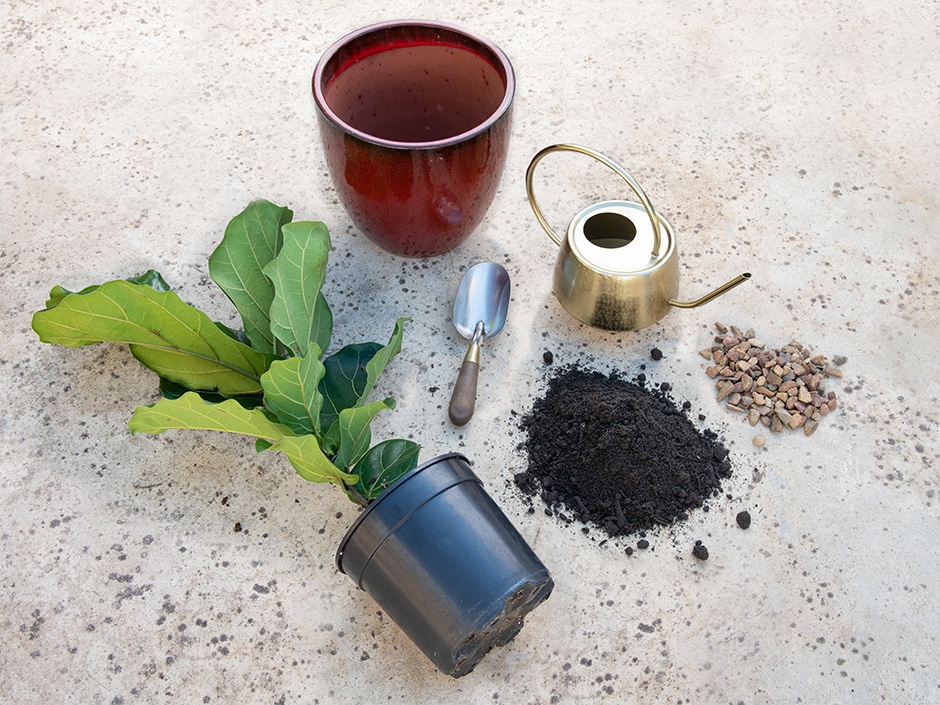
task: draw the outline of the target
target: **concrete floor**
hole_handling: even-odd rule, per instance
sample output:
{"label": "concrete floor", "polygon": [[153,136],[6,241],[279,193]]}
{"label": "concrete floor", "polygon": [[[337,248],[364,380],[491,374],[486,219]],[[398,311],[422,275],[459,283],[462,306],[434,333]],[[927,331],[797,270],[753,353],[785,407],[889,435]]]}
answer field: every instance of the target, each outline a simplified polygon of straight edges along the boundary
{"label": "concrete floor", "polygon": [[[939,502],[940,357],[940,72],[937,56],[940,10],[935,2],[633,2],[275,1],[265,3],[2,0],[0,226],[0,392],[6,401],[0,422],[0,700],[4,703],[587,703],[926,703],[940,700]],[[125,424],[135,405],[156,399],[156,379],[120,347],[57,348],[38,343],[29,321],[55,283],[73,289],[155,268],[190,302],[233,324],[234,310],[207,278],[206,261],[230,217],[261,196],[330,225],[335,245],[326,291],[336,315],[335,343],[386,338],[396,316],[411,316],[403,350],[379,385],[400,404],[377,423],[376,434],[410,435],[424,446],[423,459],[455,449],[469,455],[491,492],[553,572],[558,587],[511,644],[490,654],[474,673],[456,682],[438,673],[372,602],[333,566],[333,552],[357,511],[336,489],[306,484],[279,458],[255,454],[250,441],[205,433],[131,437]],[[465,245],[433,261],[401,260],[381,252],[354,230],[335,198],[319,147],[309,80],[318,54],[343,33],[374,21],[408,16],[448,20],[495,40],[510,54],[518,74],[512,145],[502,186],[485,222]],[[634,374],[642,363],[726,439],[736,469],[709,511],[650,536],[651,549],[626,556],[625,546],[527,510],[510,479],[524,464],[517,421],[545,387],[544,350],[561,362]],[[560,141],[586,144],[623,163],[678,232],[683,296],[694,297],[743,270],[753,281],[701,309],[676,311],[640,333],[610,334],[579,325],[552,298],[550,276],[557,249],[539,228],[525,200],[524,169],[539,148]],[[763,449],[751,444],[756,431],[717,404],[700,356],[716,320],[752,327],[772,345],[796,338],[818,353],[848,357],[836,389],[841,404],[813,436],[770,433]],[[463,430],[446,421],[446,401],[465,348],[450,322],[451,298],[463,269],[481,259],[505,263],[515,283],[509,325],[485,350],[477,415]],[[627,195],[618,177],[577,155],[555,155],[539,167],[539,201],[558,228],[588,203]],[[690,557],[696,539],[712,552],[707,563]],[[733,523],[742,508],[755,517],[747,532]],[[654,345],[666,354],[659,364],[648,359]]]}

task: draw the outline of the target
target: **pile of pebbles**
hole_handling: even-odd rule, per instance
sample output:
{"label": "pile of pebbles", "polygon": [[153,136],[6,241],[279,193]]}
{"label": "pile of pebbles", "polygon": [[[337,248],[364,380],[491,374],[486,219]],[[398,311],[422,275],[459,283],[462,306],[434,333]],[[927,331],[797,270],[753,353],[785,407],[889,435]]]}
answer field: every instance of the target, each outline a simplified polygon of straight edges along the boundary
{"label": "pile of pebbles", "polygon": [[[801,429],[807,437],[817,430],[820,420],[837,408],[836,393],[824,389],[826,377],[842,378],[842,372],[820,355],[814,355],[798,342],[793,341],[777,349],[768,348],[764,341],[757,338],[753,329],[742,330],[737,327],[716,323],[717,334],[712,346],[699,352],[712,363],[705,371],[715,381],[718,403],[724,402],[729,410],[746,415],[751,426],[761,424],[772,432]],[[846,362],[845,358],[835,357],[832,364],[839,366]]]}

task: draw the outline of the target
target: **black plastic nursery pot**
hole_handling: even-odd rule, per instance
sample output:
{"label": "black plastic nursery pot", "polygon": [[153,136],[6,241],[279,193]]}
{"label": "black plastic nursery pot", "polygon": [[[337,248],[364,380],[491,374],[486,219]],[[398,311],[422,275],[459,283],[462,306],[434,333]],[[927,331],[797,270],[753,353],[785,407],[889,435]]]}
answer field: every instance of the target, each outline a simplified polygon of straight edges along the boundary
{"label": "black plastic nursery pot", "polygon": [[336,558],[338,568],[368,593],[442,672],[456,678],[468,674],[493,647],[505,645],[522,629],[524,616],[547,598],[555,585],[546,568],[489,495],[463,455],[449,453],[430,460],[396,481],[358,517],[340,544]]}

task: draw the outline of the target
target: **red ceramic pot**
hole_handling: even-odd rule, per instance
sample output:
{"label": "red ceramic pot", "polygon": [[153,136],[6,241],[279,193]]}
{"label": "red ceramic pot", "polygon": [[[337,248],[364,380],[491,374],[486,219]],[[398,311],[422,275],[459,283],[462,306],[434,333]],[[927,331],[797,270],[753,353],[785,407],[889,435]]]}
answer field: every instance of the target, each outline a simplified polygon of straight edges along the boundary
{"label": "red ceramic pot", "polygon": [[377,24],[353,32],[332,45],[318,62],[313,79],[313,92],[318,111],[320,134],[329,170],[341,201],[357,227],[383,249],[401,256],[430,257],[445,253],[463,242],[481,221],[496,192],[506,159],[515,82],[513,69],[506,55],[495,45],[451,26],[433,22],[397,21]]}

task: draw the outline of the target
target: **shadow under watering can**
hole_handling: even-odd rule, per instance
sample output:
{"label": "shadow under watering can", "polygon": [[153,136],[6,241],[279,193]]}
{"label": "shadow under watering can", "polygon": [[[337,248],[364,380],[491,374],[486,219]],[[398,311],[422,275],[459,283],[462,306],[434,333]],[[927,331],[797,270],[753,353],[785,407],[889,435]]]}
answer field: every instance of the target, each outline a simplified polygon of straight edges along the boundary
{"label": "shadow under watering can", "polygon": [[[653,324],[665,316],[671,308],[693,308],[707,303],[749,279],[750,273],[741,274],[702,297],[692,301],[677,301],[679,285],[678,255],[674,233],[669,223],[657,213],[639,184],[617,164],[594,150],[576,145],[559,144],[543,148],[532,160],[526,173],[526,187],[530,204],[540,225],[560,248],[554,271],[553,286],[554,294],[565,309],[577,319],[594,327],[610,330],[635,331]],[[594,204],[581,211],[570,222],[564,240],[551,228],[538,205],[533,190],[533,177],[536,166],[546,155],[560,151],[570,151],[592,157],[619,174],[633,190],[640,202],[608,201]]]}

